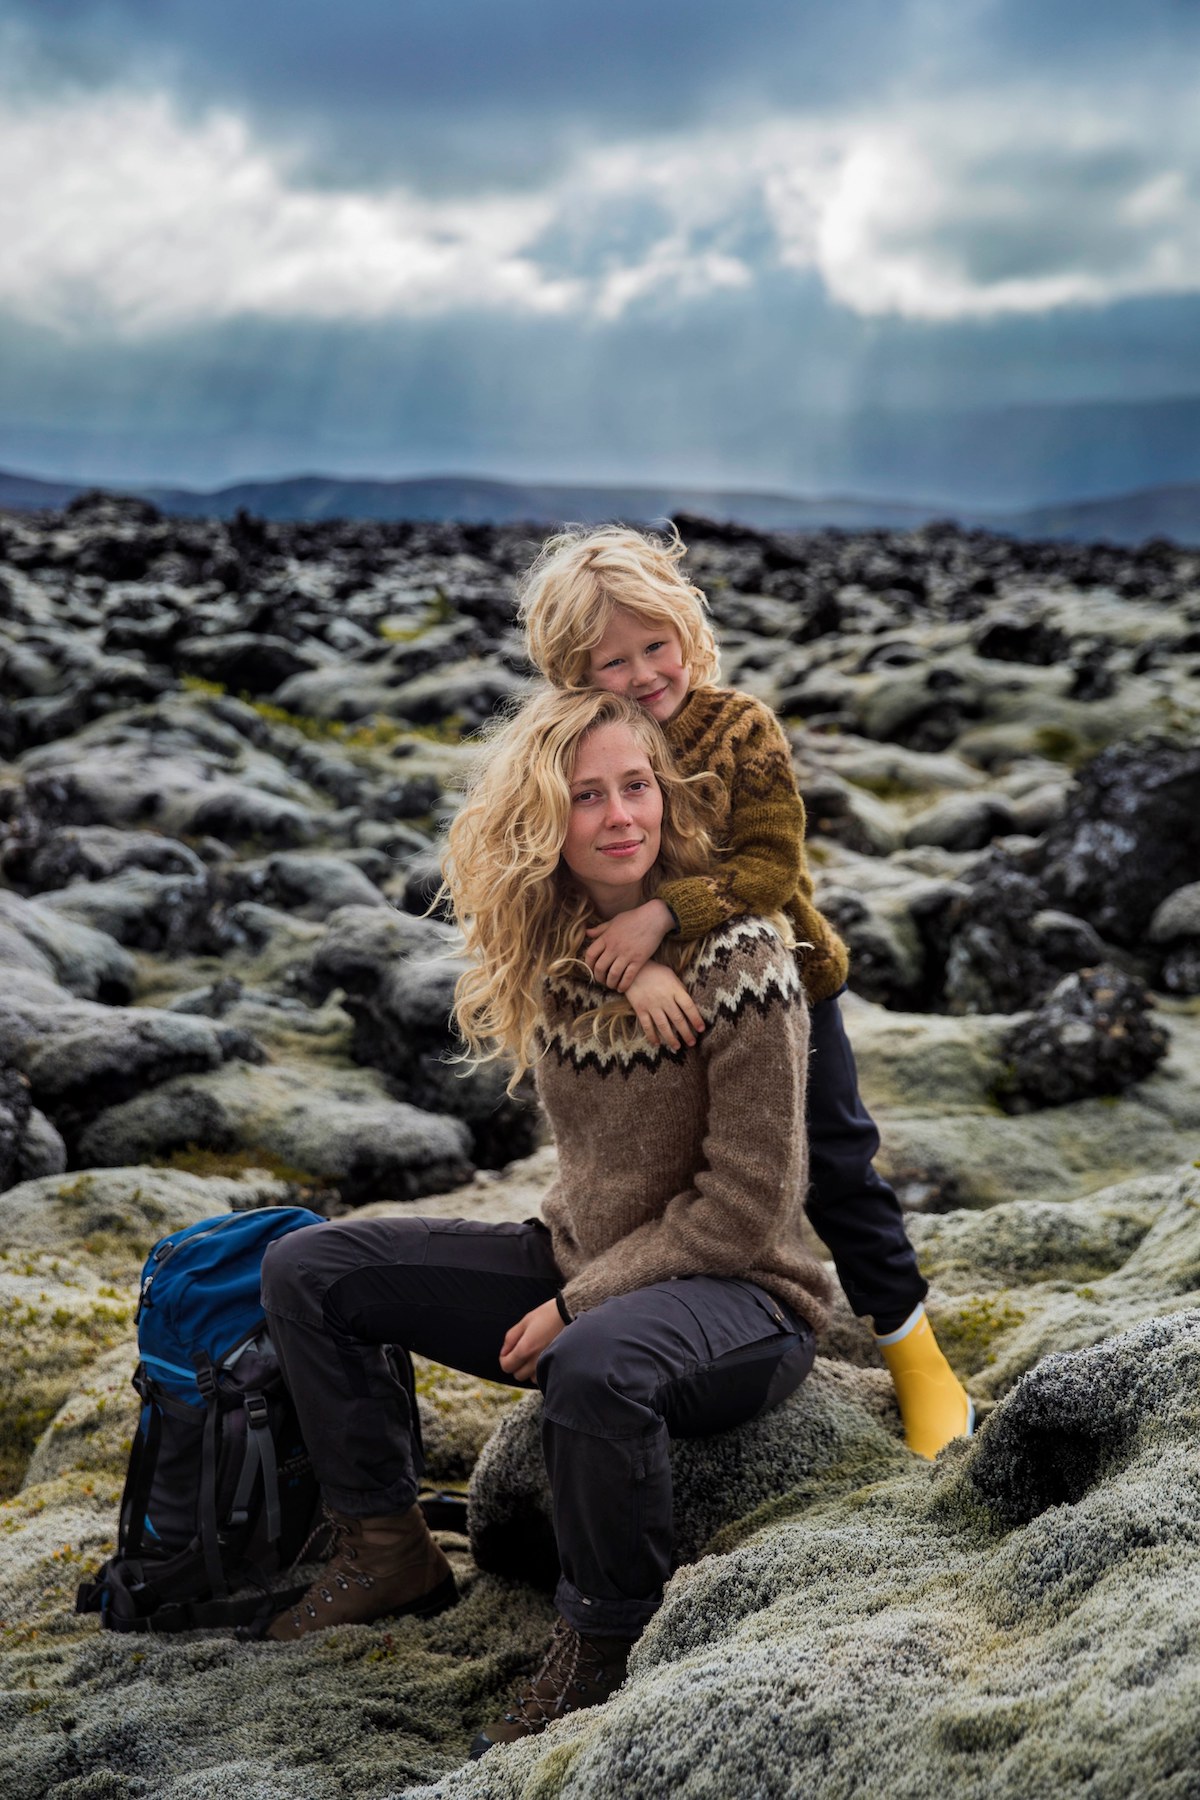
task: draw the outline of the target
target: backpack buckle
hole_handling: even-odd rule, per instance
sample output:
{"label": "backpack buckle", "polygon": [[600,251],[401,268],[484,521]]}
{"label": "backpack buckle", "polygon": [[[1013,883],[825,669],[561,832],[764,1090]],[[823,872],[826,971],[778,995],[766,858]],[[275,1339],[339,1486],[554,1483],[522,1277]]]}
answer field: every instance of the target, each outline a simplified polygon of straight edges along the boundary
{"label": "backpack buckle", "polygon": [[217,1374],[209,1357],[204,1352],[195,1357],[196,1379],[198,1388],[202,1396],[208,1401],[217,1393],[218,1383]]}
{"label": "backpack buckle", "polygon": [[245,1396],[243,1404],[249,1427],[255,1430],[261,1430],[269,1424],[269,1405],[265,1397],[259,1393],[250,1393]]}

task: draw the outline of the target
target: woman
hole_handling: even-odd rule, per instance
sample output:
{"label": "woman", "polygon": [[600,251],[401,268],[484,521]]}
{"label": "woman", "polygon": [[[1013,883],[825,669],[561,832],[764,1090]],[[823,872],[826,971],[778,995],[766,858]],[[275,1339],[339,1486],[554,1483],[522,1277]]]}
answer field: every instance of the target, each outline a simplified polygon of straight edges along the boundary
{"label": "woman", "polygon": [[507,1714],[478,1734],[472,1754],[536,1731],[561,1713],[605,1699],[622,1680],[629,1651],[659,1603],[673,1555],[668,1437],[722,1431],[780,1402],[808,1373],[829,1290],[823,1271],[800,1245],[806,1152],[803,1110],[808,1016],[783,921],[737,918],[691,947],[665,948],[661,982],[688,990],[689,1040],[673,1050],[643,1034],[627,1000],[595,985],[583,957],[588,928],[644,901],[661,880],[702,871],[711,855],[695,790],[672,772],[659,728],[635,703],[605,692],[543,692],[498,733],[450,836],[445,876],[472,960],[456,991],[456,1019],[471,1058],[506,1057],[516,1080],[532,1065],[558,1149],[558,1173],[538,1222],[511,1224],[393,1218],[316,1226],[273,1245],[264,1266],[264,1305],[339,1539],[332,1559],[302,1600],[268,1628],[281,1641],[330,1624],[441,1608],[455,1599],[453,1578],[416,1505],[417,1481],[406,1395],[381,1347],[394,1343],[480,1377],[538,1385],[544,1394],[543,1437],[561,1566],[557,1624],[544,1665]]}

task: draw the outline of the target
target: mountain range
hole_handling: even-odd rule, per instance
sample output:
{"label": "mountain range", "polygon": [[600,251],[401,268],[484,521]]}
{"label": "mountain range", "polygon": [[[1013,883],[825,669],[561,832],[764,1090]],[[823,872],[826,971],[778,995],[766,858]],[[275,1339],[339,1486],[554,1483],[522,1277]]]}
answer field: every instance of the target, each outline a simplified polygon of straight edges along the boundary
{"label": "mountain range", "polygon": [[[776,492],[677,485],[593,485],[516,482],[450,474],[390,481],[313,475],[235,483],[212,490],[147,485],[114,489],[149,500],[166,513],[182,516],[231,518],[239,509],[272,520],[322,520],[339,517],[379,520],[456,520],[467,523],[590,523],[616,518],[649,523],[684,511],[767,530],[912,529],[937,518],[1022,538],[1054,538],[1134,544],[1157,537],[1200,546],[1200,482],[1188,482],[1012,511],[842,495],[811,497]],[[87,488],[112,484],[47,480],[21,473],[0,471],[0,509],[22,510],[58,509]]]}

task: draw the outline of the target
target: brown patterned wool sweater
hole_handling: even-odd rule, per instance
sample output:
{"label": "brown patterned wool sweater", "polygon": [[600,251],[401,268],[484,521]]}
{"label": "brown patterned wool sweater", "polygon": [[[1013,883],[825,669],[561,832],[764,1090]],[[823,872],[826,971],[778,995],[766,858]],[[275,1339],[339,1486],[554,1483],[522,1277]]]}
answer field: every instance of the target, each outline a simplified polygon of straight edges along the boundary
{"label": "brown patterned wool sweater", "polygon": [[742,915],[708,933],[683,977],[707,1025],[693,1048],[653,1049],[642,1034],[614,1048],[578,1018],[611,995],[584,977],[556,978],[548,987],[536,1081],[558,1145],[558,1174],[541,1208],[564,1279],[564,1300],[573,1314],[589,1310],[608,1298],[672,1278],[706,1274],[752,1280],[784,1301],[817,1330],[825,1324],[830,1287],[824,1271],[802,1246],[801,1223],[807,1180],[807,1139],[804,1114],[808,1020],[796,962],[769,922]]}
{"label": "brown patterned wool sweater", "polygon": [[687,776],[707,770],[720,778],[727,795],[727,809],[717,834],[723,856],[718,874],[671,881],[657,891],[678,919],[680,938],[691,942],[738,913],[784,912],[793,921],[800,952],[801,974],[807,998],[814,1004],[835,994],[847,980],[848,949],[817,909],[804,849],[805,811],[795,783],[789,746],[775,715],[758,699],[732,689],[705,687],[694,689],[664,730],[680,771]]}

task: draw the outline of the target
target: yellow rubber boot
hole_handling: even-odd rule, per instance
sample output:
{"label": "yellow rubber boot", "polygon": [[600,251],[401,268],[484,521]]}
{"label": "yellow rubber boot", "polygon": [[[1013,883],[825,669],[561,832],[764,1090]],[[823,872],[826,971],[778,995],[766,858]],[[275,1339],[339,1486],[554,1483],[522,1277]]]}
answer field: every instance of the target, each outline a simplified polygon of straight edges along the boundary
{"label": "yellow rubber boot", "polygon": [[920,1456],[932,1460],[955,1436],[971,1436],[974,1425],[974,1405],[941,1352],[923,1306],[919,1306],[900,1328],[875,1339],[894,1381],[908,1446]]}

